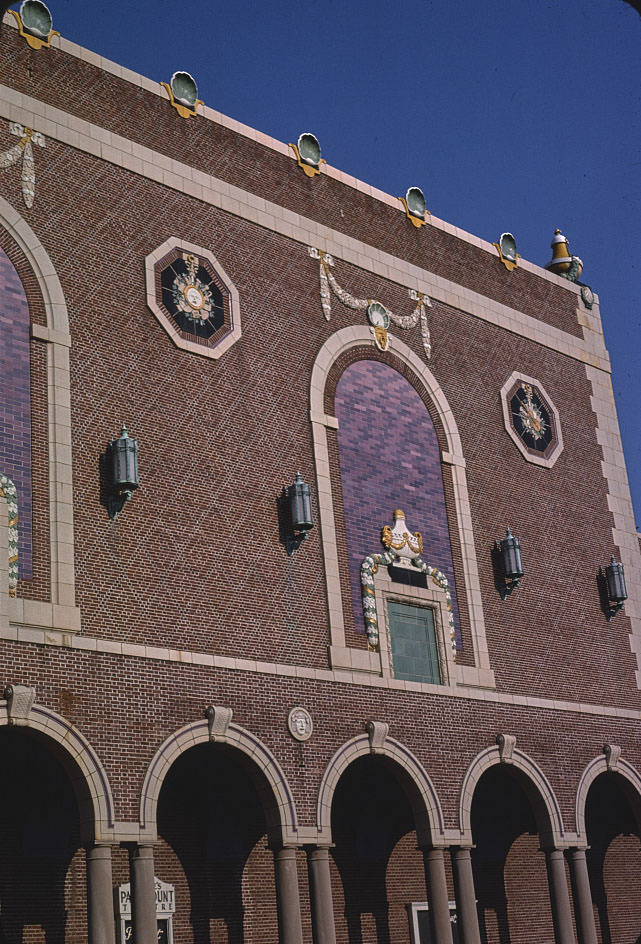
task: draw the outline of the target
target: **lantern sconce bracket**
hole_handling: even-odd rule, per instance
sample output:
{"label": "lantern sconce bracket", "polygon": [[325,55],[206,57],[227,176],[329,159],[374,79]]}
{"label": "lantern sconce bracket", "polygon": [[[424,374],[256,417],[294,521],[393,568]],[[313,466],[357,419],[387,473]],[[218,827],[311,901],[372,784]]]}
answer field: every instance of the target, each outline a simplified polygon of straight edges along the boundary
{"label": "lantern sconce bracket", "polygon": [[611,556],[610,564],[603,568],[599,568],[597,579],[602,606],[608,622],[623,608],[628,597],[623,564],[617,562],[614,556]]}
{"label": "lantern sconce bracket", "polygon": [[281,537],[281,542],[285,547],[288,557],[292,555],[308,537],[314,526],[311,493],[311,487],[304,482],[299,471],[294,482],[290,487],[284,486],[278,500],[278,508]]}
{"label": "lantern sconce bracket", "polygon": [[132,496],[134,490],[139,487],[138,464],[138,439],[129,437],[125,424],[123,422],[121,434],[118,438],[111,440],[108,445],[105,458],[105,470],[108,483],[108,492],[105,502],[110,519],[115,519]]}
{"label": "lantern sconce bracket", "polygon": [[521,552],[520,539],[514,536],[508,526],[506,533],[506,537],[500,541],[495,541],[492,554],[495,574],[495,584],[502,600],[508,596],[519,586],[524,574]]}

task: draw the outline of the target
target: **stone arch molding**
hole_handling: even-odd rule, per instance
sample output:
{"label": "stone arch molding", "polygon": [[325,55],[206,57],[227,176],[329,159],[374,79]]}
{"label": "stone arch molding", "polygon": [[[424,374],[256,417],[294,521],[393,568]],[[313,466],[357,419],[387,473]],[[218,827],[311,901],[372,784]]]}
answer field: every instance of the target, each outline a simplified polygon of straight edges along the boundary
{"label": "stone arch molding", "polygon": [[629,762],[620,757],[620,748],[614,745],[607,745],[608,750],[588,763],[581,777],[577,790],[575,809],[577,836],[579,845],[587,845],[587,835],[585,817],[587,798],[590,787],[599,776],[606,773],[612,773],[624,779],[629,793],[633,793],[636,800],[632,805],[634,816],[641,832],[641,775]]}
{"label": "stone arch molding", "polygon": [[[43,623],[45,608],[40,604],[34,608],[29,601],[10,601],[0,608],[0,627],[6,611],[11,622],[19,622],[20,613],[29,625],[73,631],[80,630],[80,611],[75,605],[71,431],[69,350],[70,344],[68,312],[60,281],[47,252],[35,233],[22,217],[4,198],[0,197],[0,225],[15,241],[36,277],[46,311],[47,327],[31,324],[31,336],[47,344],[47,383],[49,438],[49,508],[52,615],[47,624]],[[6,592],[4,580],[0,589],[0,596]],[[5,531],[5,525],[0,521],[0,530]],[[0,543],[4,545],[6,534]]]}
{"label": "stone arch molding", "polygon": [[377,740],[371,732],[353,738],[341,746],[332,757],[324,773],[319,790],[317,810],[318,843],[332,844],[331,819],[331,809],[335,791],[341,777],[348,767],[358,758],[372,754],[386,758],[396,766],[410,786],[408,797],[413,809],[419,846],[447,846],[442,808],[436,791],[427,773],[413,753],[400,742],[385,735]]}
{"label": "stone arch molding", "polygon": [[22,727],[36,735],[49,747],[65,769],[77,798],[80,818],[80,836],[82,843],[114,841],[116,828],[113,795],[107,774],[96,752],[88,740],[74,725],[52,710],[35,702],[35,690],[17,686],[8,686],[4,701],[0,701],[0,726],[11,726]]}
{"label": "stone arch molding", "polygon": [[[459,821],[462,840],[465,844],[472,844],[471,814],[472,802],[475,790],[482,775],[493,766],[501,764],[508,765],[519,771],[527,783],[529,793],[543,812],[543,817],[537,815],[540,837],[542,845],[557,849],[566,848],[570,843],[570,838],[565,829],[559,804],[550,784],[540,767],[526,754],[513,746],[512,738],[507,752],[502,745],[490,747],[477,755],[467,770],[461,790],[459,808]],[[576,845],[575,839],[571,844]]]}
{"label": "stone arch molding", "polygon": [[[324,413],[324,389],[333,365],[342,354],[355,348],[377,351],[372,329],[366,326],[352,326],[338,330],[322,346],[315,360],[310,381],[310,409],[317,479],[318,506],[321,529],[330,619],[330,659],[333,667],[381,673],[380,654],[346,648],[343,605],[328,446],[328,429],[337,430],[337,419]],[[456,665],[451,685],[463,684],[493,688],[495,683],[489,660],[481,594],[462,444],[453,412],[438,382],[429,367],[401,339],[390,336],[389,353],[406,367],[427,395],[440,419],[446,436],[447,450],[442,453],[442,462],[450,467],[455,501],[455,512],[462,554],[464,587],[458,588],[459,596],[465,594],[472,632],[474,666]]]}
{"label": "stone arch molding", "polygon": [[169,736],[157,751],[149,766],[143,782],[141,793],[139,817],[140,836],[151,842],[157,840],[157,805],[163,782],[171,766],[184,752],[197,745],[212,742],[228,745],[242,753],[253,764],[260,776],[257,785],[264,807],[270,841],[285,846],[300,844],[298,819],[293,795],[283,770],[274,756],[258,737],[242,727],[231,722],[231,709],[215,708],[213,716],[203,720],[185,725]]}

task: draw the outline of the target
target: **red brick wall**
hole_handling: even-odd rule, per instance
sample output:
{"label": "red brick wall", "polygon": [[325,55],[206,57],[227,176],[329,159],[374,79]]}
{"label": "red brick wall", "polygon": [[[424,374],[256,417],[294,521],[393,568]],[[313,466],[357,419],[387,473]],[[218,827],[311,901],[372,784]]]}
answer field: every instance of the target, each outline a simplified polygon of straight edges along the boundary
{"label": "red brick wall", "polygon": [[[316,265],[298,245],[51,142],[30,221],[42,237],[61,278],[71,318],[77,590],[85,634],[323,667],[328,640],[319,529],[291,561],[278,543],[277,496],[299,467],[307,481],[315,480],[308,411],[308,377],[318,349],[331,332],[354,321],[354,315],[337,304],[329,327],[320,313]],[[440,304],[430,311],[434,350],[430,364],[453,409],[463,440],[491,659],[501,689],[638,706],[625,615],[608,625],[599,607],[595,573],[614,548],[587,381],[582,365]],[[142,259],[173,231],[213,249],[239,288],[244,337],[216,363],[176,349],[146,307]],[[525,462],[504,429],[498,391],[515,365],[541,380],[560,411],[566,447],[553,470],[544,470]],[[99,502],[98,457],[125,419],[140,442],[141,487],[120,518],[112,522]],[[490,562],[491,546],[509,524],[521,538],[527,573],[522,588],[505,603],[496,594]],[[358,294],[376,294],[401,311],[405,290],[346,266],[342,280]],[[401,335],[423,357],[416,330]],[[87,294],[84,278],[99,272],[96,288]],[[12,180],[3,174],[0,185],[10,191]],[[77,214],[65,212],[71,198]]]}

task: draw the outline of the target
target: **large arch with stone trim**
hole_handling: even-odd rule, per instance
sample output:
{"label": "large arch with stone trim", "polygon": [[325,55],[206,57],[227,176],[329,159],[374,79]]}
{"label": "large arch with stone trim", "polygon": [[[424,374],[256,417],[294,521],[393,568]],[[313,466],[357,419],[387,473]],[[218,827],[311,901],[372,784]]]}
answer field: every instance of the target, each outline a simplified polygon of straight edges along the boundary
{"label": "large arch with stone trim", "polygon": [[8,233],[20,250],[36,278],[45,308],[47,325],[31,324],[32,337],[47,343],[47,388],[49,427],[49,511],[51,578],[51,602],[57,606],[66,630],[80,629],[79,611],[75,606],[72,476],[71,471],[71,423],[69,351],[70,345],[69,322],[65,297],[53,264],[40,240],[25,220],[6,199],[0,197],[0,227]]}
{"label": "large arch with stone trim", "polygon": [[139,821],[141,837],[153,841],[157,838],[157,807],[162,785],[171,766],[183,753],[196,746],[210,742],[226,745],[240,752],[250,763],[257,774],[256,785],[263,803],[270,840],[285,845],[297,845],[300,841],[298,834],[298,821],[294,797],[283,770],[274,756],[259,738],[244,728],[230,721],[222,724],[218,731],[205,719],[184,726],[168,737],[155,754],[147,770],[141,791]]}
{"label": "large arch with stone trim", "polygon": [[393,766],[407,788],[407,793],[414,815],[419,845],[444,846],[444,820],[441,804],[432,782],[421,764],[411,751],[394,738],[386,737],[380,739],[382,743],[376,744],[376,739],[364,734],[355,737],[342,745],[332,757],[323,775],[319,790],[317,805],[318,842],[332,843],[331,813],[333,798],[340,778],[356,759],[372,754],[378,756],[389,765]]}
{"label": "large arch with stone trim", "polygon": [[[489,661],[478,570],[462,444],[453,412],[432,371],[402,340],[395,336],[390,341],[390,355],[402,363],[433,405],[444,432],[448,448],[441,453],[442,463],[450,467],[455,501],[455,514],[462,552],[464,590],[471,624],[474,653],[474,667],[457,665],[458,681],[494,688],[494,678]],[[333,366],[342,355],[354,349],[377,351],[372,331],[368,326],[356,325],[338,331],[327,340],[318,352],[312,371],[310,383],[310,407],[317,480],[318,507],[321,526],[330,619],[332,665],[341,665],[346,646],[338,552],[334,522],[334,510],[327,435],[327,428],[336,428],[336,418],[326,415],[324,403],[325,388]]]}
{"label": "large arch with stone trim", "polygon": [[546,842],[555,848],[563,848],[567,845],[566,834],[559,803],[552,788],[540,767],[529,756],[515,747],[508,758],[496,745],[481,752],[474,758],[465,775],[461,790],[459,804],[459,823],[463,842],[472,842],[471,814],[473,797],[477,785],[483,774],[492,767],[503,764],[508,765],[519,772],[520,778],[535,811],[542,842]]}
{"label": "large arch with stone trim", "polygon": [[26,736],[36,737],[59,760],[68,776],[76,796],[80,817],[81,840],[86,843],[112,841],[114,834],[114,804],[112,791],[107,774],[97,753],[88,740],[76,727],[54,711],[36,702],[18,719],[9,712],[9,703],[6,699],[0,702],[0,727],[11,726],[25,729]]}
{"label": "large arch with stone trim", "polygon": [[580,845],[587,844],[586,820],[585,820],[587,796],[590,788],[597,778],[603,774],[610,773],[620,778],[626,794],[631,801],[631,807],[641,832],[641,776],[635,768],[627,761],[619,756],[613,758],[611,753],[609,758],[603,754],[596,757],[586,765],[579,782],[577,790],[575,807],[577,838]]}

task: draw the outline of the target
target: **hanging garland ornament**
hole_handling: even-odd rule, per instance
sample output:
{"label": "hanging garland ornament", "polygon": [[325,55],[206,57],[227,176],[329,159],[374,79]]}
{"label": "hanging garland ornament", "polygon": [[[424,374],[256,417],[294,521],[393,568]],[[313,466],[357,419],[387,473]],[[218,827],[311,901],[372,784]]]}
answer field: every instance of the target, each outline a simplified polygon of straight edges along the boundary
{"label": "hanging garland ornament", "polygon": [[33,206],[35,195],[35,165],[32,144],[45,148],[45,139],[42,134],[18,123],[10,123],[9,128],[11,134],[18,136],[22,140],[0,155],[0,169],[5,169],[15,164],[22,158],[21,186],[24,203],[29,209]]}
{"label": "hanging garland ornament", "polygon": [[427,295],[412,289],[408,290],[409,297],[417,303],[410,315],[397,315],[375,299],[358,299],[338,284],[331,270],[335,263],[332,256],[311,246],[308,250],[311,257],[319,260],[319,276],[321,305],[325,319],[329,322],[331,315],[331,295],[333,291],[343,305],[354,310],[366,311],[369,322],[373,329],[376,345],[382,351],[386,351],[389,346],[388,330],[390,323],[401,329],[406,330],[420,325],[421,336],[426,358],[430,359],[432,347],[426,308],[433,304]]}
{"label": "hanging garland ornament", "polygon": [[12,480],[0,472],[0,500],[4,499],[7,503],[8,509],[8,563],[9,595],[15,598],[18,579],[18,511],[17,490]]}

